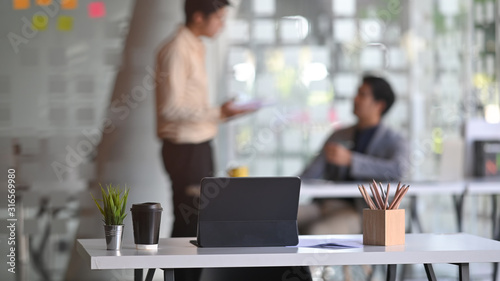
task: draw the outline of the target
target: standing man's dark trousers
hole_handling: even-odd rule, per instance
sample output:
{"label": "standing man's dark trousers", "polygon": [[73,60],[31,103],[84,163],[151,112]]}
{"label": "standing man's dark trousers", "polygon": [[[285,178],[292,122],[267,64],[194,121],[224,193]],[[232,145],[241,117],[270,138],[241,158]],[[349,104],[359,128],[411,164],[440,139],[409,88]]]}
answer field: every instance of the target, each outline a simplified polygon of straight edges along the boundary
{"label": "standing man's dark trousers", "polygon": [[[173,196],[174,222],[171,237],[196,237],[197,233],[198,209],[198,198],[191,193],[190,195],[188,188],[192,186],[199,186],[200,182],[203,177],[212,176],[214,172],[214,168],[212,152],[212,148],[209,141],[198,144],[175,144],[169,141],[164,140],[162,151],[162,155],[165,168],[171,180]],[[182,269],[180,270],[175,270],[175,278],[179,281],[196,281],[200,279],[201,269]]]}
{"label": "standing man's dark trousers", "polygon": [[175,219],[171,237],[194,237],[197,235],[198,207],[198,199],[187,188],[192,187],[199,186],[201,179],[205,177],[212,176],[214,167],[210,142],[205,142],[198,144],[175,144],[169,141],[165,140],[163,144],[162,155],[165,168],[171,180],[173,196],[173,206]]}

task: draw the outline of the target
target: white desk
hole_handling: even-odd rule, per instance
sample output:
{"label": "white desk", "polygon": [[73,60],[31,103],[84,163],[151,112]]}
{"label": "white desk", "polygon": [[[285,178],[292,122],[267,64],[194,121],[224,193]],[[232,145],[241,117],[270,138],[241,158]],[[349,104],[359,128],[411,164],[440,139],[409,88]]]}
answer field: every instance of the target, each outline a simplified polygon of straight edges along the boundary
{"label": "white desk", "polygon": [[[359,248],[341,249],[329,249],[305,247],[267,247],[245,248],[198,248],[189,243],[190,238],[170,238],[160,239],[159,249],[155,251],[136,250],[133,243],[123,243],[121,251],[106,251],[104,239],[78,239],[76,249],[91,269],[127,269],[160,268],[164,269],[165,280],[173,280],[173,269],[178,268],[262,267],[281,266],[364,265],[386,264],[391,265],[389,274],[395,277],[396,264],[425,264],[429,279],[434,281],[431,263],[452,263],[460,265],[463,280],[468,280],[468,263],[500,262],[500,242],[467,234],[407,234],[405,246],[363,246]],[[301,243],[316,244],[324,243],[328,241],[354,240],[361,244],[362,239],[361,235],[331,235],[327,236],[300,236]]]}
{"label": "white desk", "polygon": [[301,184],[300,195],[301,199],[320,198],[347,198],[362,197],[357,187],[356,183],[339,183],[324,181],[309,181],[303,180]]}
{"label": "white desk", "polygon": [[493,194],[497,195],[500,194],[500,180],[496,179],[498,180],[472,180],[467,183],[467,193],[470,194]]}
{"label": "white desk", "polygon": [[[463,198],[467,189],[467,184],[463,181],[456,181],[452,182],[405,182],[405,184],[410,184],[410,188],[408,192],[408,197],[410,201],[409,208],[410,220],[409,231],[414,224],[420,232],[424,232],[422,228],[416,207],[417,205],[417,196],[434,195],[449,195],[453,196],[457,218],[458,231],[462,231],[462,216],[463,210],[462,206],[463,202]],[[312,199],[331,198],[362,198],[355,182],[335,182],[320,180],[302,180],[300,195],[301,197],[301,204],[308,202]],[[398,185],[393,183],[393,193]],[[365,185],[368,189],[368,181]]]}
{"label": "white desk", "polygon": [[[306,198],[343,198],[362,197],[355,182],[350,183],[344,182],[337,183],[319,180],[303,180],[301,186],[300,196]],[[466,183],[457,181],[458,182],[412,182],[406,184],[410,184],[410,188],[407,194],[416,196],[421,195],[443,194],[448,195],[462,195],[466,189]],[[393,192],[397,186],[397,185],[392,184]],[[368,181],[364,184],[368,189]]]}

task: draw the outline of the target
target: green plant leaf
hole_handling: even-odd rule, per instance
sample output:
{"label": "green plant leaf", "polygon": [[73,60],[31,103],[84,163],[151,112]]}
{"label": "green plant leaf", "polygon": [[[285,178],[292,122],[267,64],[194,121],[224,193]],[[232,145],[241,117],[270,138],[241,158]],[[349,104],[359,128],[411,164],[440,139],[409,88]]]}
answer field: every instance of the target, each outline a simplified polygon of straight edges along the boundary
{"label": "green plant leaf", "polygon": [[128,195],[129,189],[128,190],[126,184],[125,186],[125,190],[123,196],[122,208],[121,212],[122,214],[126,214],[126,212],[125,207],[126,209]]}
{"label": "green plant leaf", "polygon": [[103,214],[105,214],[103,209],[101,207],[97,200],[96,200],[92,194],[93,193],[90,193],[96,205],[103,216],[105,215]]}
{"label": "green plant leaf", "polygon": [[[102,200],[98,200],[91,194],[92,198],[93,198],[96,205],[103,216],[103,222],[107,225],[119,225],[123,224],[123,221],[126,216],[126,208],[127,200],[130,189],[125,184],[125,188],[122,190],[119,185],[114,185],[110,183],[106,185],[106,189],[100,184],[99,184],[101,188]],[[102,207],[98,202],[102,201]]]}

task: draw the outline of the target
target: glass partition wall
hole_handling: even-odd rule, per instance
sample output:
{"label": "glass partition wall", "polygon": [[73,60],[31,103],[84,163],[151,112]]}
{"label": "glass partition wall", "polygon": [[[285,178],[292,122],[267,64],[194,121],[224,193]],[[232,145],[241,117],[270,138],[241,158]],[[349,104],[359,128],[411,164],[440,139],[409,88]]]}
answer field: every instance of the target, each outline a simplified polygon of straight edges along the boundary
{"label": "glass partition wall", "polygon": [[460,139],[462,126],[467,118],[480,116],[491,122],[498,122],[499,96],[496,75],[498,67],[495,21],[498,21],[498,5],[495,1],[439,0],[411,1],[385,0],[372,1],[362,0],[254,0],[241,2],[237,6],[236,17],[227,23],[227,35],[229,41],[223,89],[230,96],[245,100],[258,100],[270,105],[250,116],[233,122],[223,131],[217,145],[230,148],[221,161],[229,166],[248,165],[251,176],[282,175],[297,175],[320,148],[328,135],[337,128],[353,124],[352,103],[362,76],[367,73],[386,77],[397,93],[397,101],[383,121],[408,138],[412,147],[407,179],[417,180],[442,178],[441,158],[449,156],[446,147]]}
{"label": "glass partition wall", "polygon": [[500,6],[498,1],[488,0],[474,0],[471,12],[472,21],[470,27],[471,31],[472,51],[472,79],[473,91],[468,103],[468,109],[471,116],[483,118],[490,123],[500,123],[500,111],[499,107],[500,101],[498,76],[500,68],[500,59],[499,55],[500,49],[500,31],[498,27],[500,26]]}

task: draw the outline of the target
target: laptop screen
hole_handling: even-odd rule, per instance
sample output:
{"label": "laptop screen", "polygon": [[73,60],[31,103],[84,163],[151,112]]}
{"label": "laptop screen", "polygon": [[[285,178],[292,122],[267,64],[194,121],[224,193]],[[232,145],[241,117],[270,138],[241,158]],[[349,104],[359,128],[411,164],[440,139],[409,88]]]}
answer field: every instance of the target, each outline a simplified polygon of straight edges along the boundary
{"label": "laptop screen", "polygon": [[300,179],[296,177],[263,177],[261,178],[204,178],[201,183],[201,188],[199,208],[199,220],[204,221],[269,220],[297,220],[298,203],[300,190]]}
{"label": "laptop screen", "polygon": [[199,205],[198,238],[198,245],[205,247],[244,246],[283,246],[294,245],[298,242],[297,223],[297,215],[301,180],[297,177],[256,177],[252,178],[204,178],[201,183],[201,189]]}

